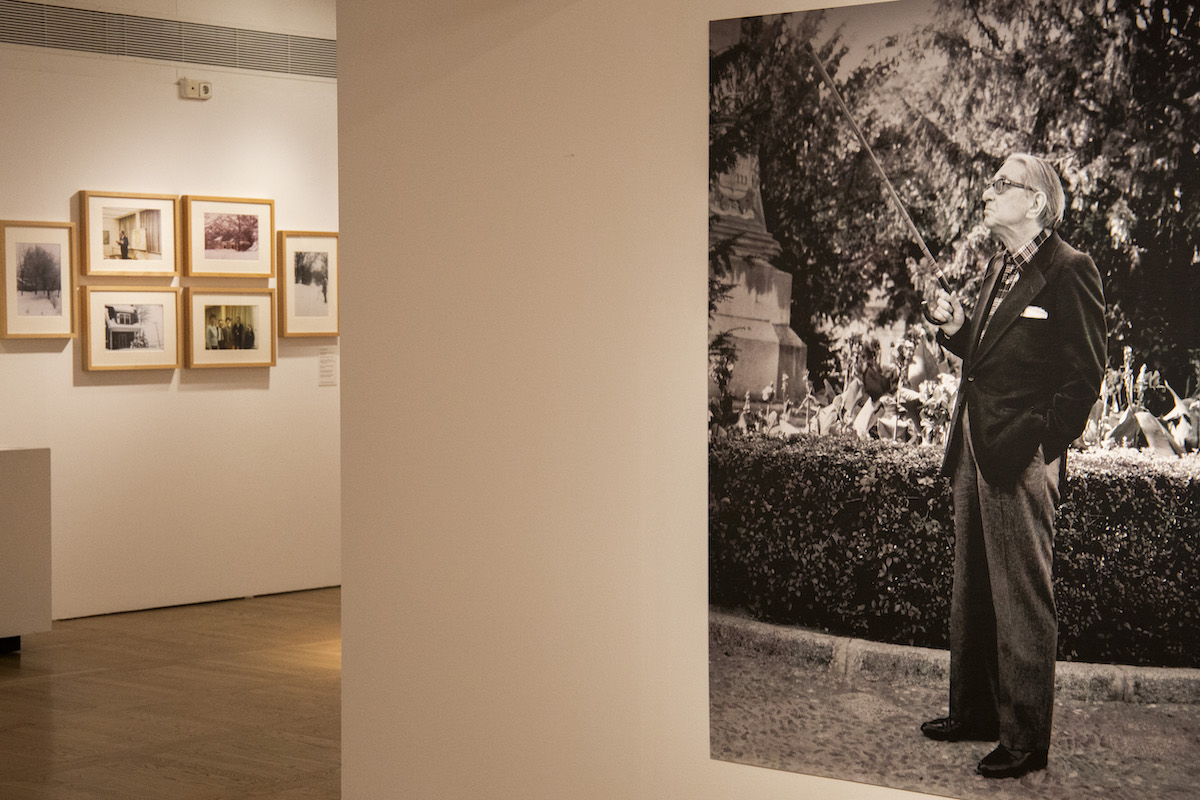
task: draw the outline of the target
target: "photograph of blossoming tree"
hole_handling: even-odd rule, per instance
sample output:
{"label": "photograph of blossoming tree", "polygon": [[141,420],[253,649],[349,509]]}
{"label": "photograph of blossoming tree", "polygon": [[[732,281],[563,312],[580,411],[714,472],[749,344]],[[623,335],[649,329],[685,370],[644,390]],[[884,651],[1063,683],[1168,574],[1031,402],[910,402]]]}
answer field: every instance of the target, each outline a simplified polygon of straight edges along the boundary
{"label": "photograph of blossoming tree", "polygon": [[207,213],[204,217],[204,257],[211,259],[257,259],[259,242],[259,216],[251,214],[221,213]]}

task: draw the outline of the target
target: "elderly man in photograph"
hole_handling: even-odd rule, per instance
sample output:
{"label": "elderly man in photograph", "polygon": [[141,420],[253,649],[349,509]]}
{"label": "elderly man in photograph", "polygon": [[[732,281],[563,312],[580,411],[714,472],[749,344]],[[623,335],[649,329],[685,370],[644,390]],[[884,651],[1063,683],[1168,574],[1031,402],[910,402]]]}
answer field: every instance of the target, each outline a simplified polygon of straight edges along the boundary
{"label": "elderly man in photograph", "polygon": [[961,379],[941,472],[953,481],[955,544],[950,629],[951,662],[949,716],[922,724],[922,733],[938,741],[998,741],[998,747],[978,763],[977,772],[988,778],[1017,777],[1046,767],[1051,734],[1058,625],[1052,583],[1054,517],[1066,471],[1066,449],[1082,432],[1099,392],[1106,362],[1105,304],[1100,276],[1092,258],[1068,245],[1055,231],[1063,217],[1065,196],[1055,167],[1042,158],[1017,153],[1008,158],[983,191],[983,221],[1004,247],[988,261],[980,295],[969,318],[957,298],[940,289],[925,311],[943,346],[962,359]]}

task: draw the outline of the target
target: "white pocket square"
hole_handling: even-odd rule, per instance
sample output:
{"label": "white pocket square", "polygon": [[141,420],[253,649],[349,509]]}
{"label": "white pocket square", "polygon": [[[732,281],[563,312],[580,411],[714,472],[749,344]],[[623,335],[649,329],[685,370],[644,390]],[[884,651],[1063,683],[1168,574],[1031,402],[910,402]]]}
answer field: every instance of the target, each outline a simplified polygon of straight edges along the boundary
{"label": "white pocket square", "polygon": [[1025,308],[1021,313],[1021,317],[1033,319],[1047,319],[1048,317],[1046,310],[1038,306],[1030,305]]}

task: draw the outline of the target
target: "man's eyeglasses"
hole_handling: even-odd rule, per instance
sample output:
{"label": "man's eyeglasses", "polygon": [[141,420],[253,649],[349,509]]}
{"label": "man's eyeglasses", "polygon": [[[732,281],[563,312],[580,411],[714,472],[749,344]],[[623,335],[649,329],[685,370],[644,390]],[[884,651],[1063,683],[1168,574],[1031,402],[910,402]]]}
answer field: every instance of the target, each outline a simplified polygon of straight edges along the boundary
{"label": "man's eyeglasses", "polygon": [[1002,177],[996,177],[985,183],[985,190],[989,188],[993,190],[997,195],[1003,194],[1010,188],[1018,188],[1037,191],[1033,187]]}

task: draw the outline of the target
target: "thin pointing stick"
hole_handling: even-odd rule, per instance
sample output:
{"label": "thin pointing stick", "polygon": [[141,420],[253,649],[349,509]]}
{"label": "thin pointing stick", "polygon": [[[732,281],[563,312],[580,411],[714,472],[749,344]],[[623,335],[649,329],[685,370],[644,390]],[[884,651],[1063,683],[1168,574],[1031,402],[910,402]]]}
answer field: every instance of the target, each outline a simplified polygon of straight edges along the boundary
{"label": "thin pointing stick", "polygon": [[865,137],[853,118],[839,91],[810,44],[805,42],[805,47],[824,81],[828,84],[842,111],[862,146],[879,173],[897,209],[923,253],[932,266],[939,286],[948,293],[952,292],[949,282],[926,245],[921,235],[905,208],[882,166],[871,149]]}

